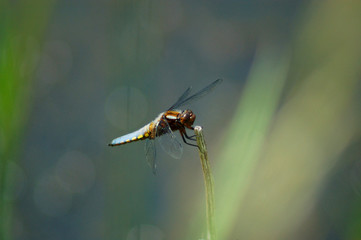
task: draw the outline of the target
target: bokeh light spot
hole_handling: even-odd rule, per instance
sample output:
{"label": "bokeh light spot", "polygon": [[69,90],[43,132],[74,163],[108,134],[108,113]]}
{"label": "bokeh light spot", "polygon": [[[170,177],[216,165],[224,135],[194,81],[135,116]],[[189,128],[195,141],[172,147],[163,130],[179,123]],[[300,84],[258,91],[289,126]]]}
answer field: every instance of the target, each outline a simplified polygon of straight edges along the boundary
{"label": "bokeh light spot", "polygon": [[84,154],[80,152],[76,151],[70,151],[72,152],[67,152],[64,156],[60,158],[57,164],[55,169],[56,177],[60,185],[65,189],[73,193],[84,193],[93,185],[95,178],[95,169],[93,164],[91,160]]}
{"label": "bokeh light spot", "polygon": [[65,215],[69,210],[71,206],[72,201],[72,197],[70,192],[66,191],[65,189],[60,186],[56,178],[52,174],[46,173],[41,177],[40,177],[35,187],[33,195],[34,202],[37,208],[44,214],[48,216],[57,217]]}
{"label": "bokeh light spot", "polygon": [[9,182],[9,190],[11,191],[6,191],[5,194],[5,199],[10,200],[18,199],[21,195],[23,192],[25,188],[26,177],[22,168],[18,164],[13,161],[10,161],[7,166],[7,182]]}
{"label": "bokeh light spot", "polygon": [[128,233],[126,240],[160,240],[164,239],[164,235],[162,231],[157,227],[153,225],[141,224],[143,225],[136,226],[131,229]]}
{"label": "bokeh light spot", "polygon": [[114,90],[108,97],[105,106],[105,111],[107,118],[113,126],[123,130],[127,130],[131,128],[138,127],[143,123],[147,113],[148,108],[148,104],[145,96],[139,89],[131,87],[121,87]]}

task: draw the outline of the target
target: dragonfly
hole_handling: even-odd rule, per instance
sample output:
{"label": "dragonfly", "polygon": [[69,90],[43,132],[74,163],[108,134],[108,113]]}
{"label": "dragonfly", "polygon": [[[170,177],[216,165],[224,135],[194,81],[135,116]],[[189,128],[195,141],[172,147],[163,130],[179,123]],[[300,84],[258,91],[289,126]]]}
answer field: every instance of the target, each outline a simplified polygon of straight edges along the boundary
{"label": "dragonfly", "polygon": [[146,159],[154,174],[156,173],[156,146],[158,142],[162,149],[172,157],[176,159],[180,159],[183,153],[183,146],[176,138],[174,132],[179,131],[180,134],[184,143],[188,145],[198,147],[198,146],[193,143],[196,141],[195,136],[188,136],[186,129],[194,130],[193,126],[196,116],[190,109],[183,110],[179,110],[180,107],[187,105],[201,98],[210,92],[224,80],[218,79],[201,90],[190,96],[189,96],[192,88],[190,86],[168,110],[159,114],[158,117],[143,127],[133,132],[114,139],[108,146],[117,146],[141,140],[146,140],[145,147],[145,151]]}

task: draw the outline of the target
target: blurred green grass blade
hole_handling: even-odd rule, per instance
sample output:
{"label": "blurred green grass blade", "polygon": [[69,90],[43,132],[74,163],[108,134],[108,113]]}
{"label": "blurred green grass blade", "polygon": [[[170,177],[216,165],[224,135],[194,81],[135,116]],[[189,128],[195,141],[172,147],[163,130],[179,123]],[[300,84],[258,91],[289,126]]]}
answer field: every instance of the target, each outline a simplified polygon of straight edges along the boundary
{"label": "blurred green grass blade", "polygon": [[265,138],[268,132],[282,92],[287,75],[289,58],[287,54],[283,54],[264,48],[260,48],[256,57],[249,77],[241,98],[239,106],[229,127],[223,150],[217,161],[215,179],[216,186],[215,190],[216,196],[216,218],[219,235],[219,239],[226,239],[229,232],[235,223],[235,220],[238,214],[238,210],[241,205],[252,175],[258,163],[262,147],[265,143]]}
{"label": "blurred green grass blade", "polygon": [[10,186],[12,185],[12,177],[8,172],[9,163],[14,160],[21,151],[19,143],[25,125],[30,103],[30,88],[32,83],[33,71],[37,62],[35,56],[39,54],[39,49],[34,49],[29,46],[34,42],[40,45],[41,39],[48,21],[47,21],[53,1],[48,1],[42,0],[29,3],[25,1],[19,1],[15,4],[11,1],[2,1],[0,12],[0,239],[11,239],[12,205],[12,190]]}
{"label": "blurred green grass blade", "polygon": [[[271,62],[278,63],[280,67],[269,67],[257,58],[239,108],[230,127],[223,153],[219,157],[215,175],[216,211],[220,239],[229,239],[229,236],[236,236],[242,239],[293,239],[292,235],[297,231],[308,216],[317,202],[330,172],[340,160],[340,156],[353,139],[360,136],[359,124],[361,120],[360,112],[355,98],[359,97],[360,84],[361,28],[361,2],[348,5],[338,2],[320,2],[315,1],[307,11],[296,35],[292,59],[279,60],[275,57],[267,58],[268,66],[272,66]],[[288,64],[290,64],[289,81],[287,91],[283,93],[285,102],[274,116]],[[348,239],[360,239],[359,232],[355,227],[349,229]],[[359,218],[347,219],[350,225],[359,227]],[[269,84],[266,79],[278,78],[279,84]]]}

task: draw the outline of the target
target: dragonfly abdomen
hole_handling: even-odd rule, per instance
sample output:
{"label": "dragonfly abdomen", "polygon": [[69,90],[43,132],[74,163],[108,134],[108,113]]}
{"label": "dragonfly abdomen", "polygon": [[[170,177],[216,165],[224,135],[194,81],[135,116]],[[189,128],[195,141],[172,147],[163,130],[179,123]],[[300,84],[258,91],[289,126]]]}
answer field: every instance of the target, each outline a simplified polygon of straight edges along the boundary
{"label": "dragonfly abdomen", "polygon": [[149,125],[147,125],[142,128],[138,130],[120,137],[113,140],[109,145],[110,146],[115,146],[124,144],[136,141],[143,140],[150,137],[149,129]]}

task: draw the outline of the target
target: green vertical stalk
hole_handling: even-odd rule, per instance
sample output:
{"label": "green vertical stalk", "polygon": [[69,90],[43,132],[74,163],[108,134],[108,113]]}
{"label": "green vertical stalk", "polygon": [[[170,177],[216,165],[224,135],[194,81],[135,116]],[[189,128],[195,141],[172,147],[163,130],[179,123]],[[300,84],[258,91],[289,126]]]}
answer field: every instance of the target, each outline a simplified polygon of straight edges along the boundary
{"label": "green vertical stalk", "polygon": [[214,183],[209,161],[207,151],[206,145],[203,133],[202,127],[196,126],[194,129],[196,136],[197,144],[198,146],[200,159],[203,172],[205,186],[206,202],[206,207],[207,229],[207,240],[215,240],[216,238],[215,217],[214,208],[215,210],[214,191]]}
{"label": "green vertical stalk", "polygon": [[37,0],[28,3],[25,1],[19,1],[15,4],[10,1],[0,1],[0,240],[7,240],[11,238],[13,204],[12,195],[12,186],[14,181],[9,168],[9,164],[16,159],[17,155],[21,152],[21,137],[26,124],[27,117],[31,100],[31,88],[33,76],[33,72],[37,63],[36,58],[39,54],[37,46],[41,45],[41,40],[46,26],[53,1]]}

